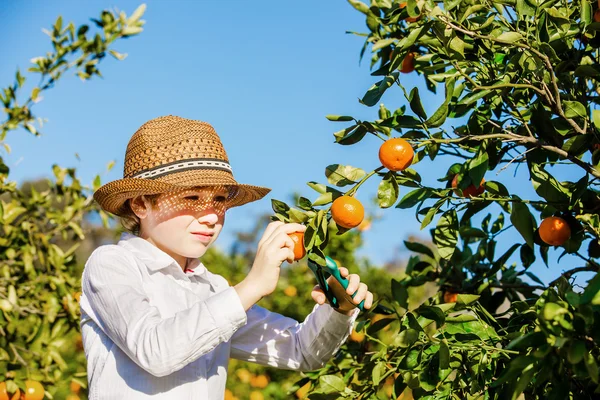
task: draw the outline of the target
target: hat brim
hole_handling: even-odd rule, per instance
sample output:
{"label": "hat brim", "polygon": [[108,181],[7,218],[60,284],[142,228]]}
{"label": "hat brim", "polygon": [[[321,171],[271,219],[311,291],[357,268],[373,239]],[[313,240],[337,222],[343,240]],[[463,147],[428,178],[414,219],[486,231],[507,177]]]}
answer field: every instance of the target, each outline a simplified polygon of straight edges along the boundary
{"label": "hat brim", "polygon": [[230,208],[239,206],[262,199],[272,190],[269,188],[232,182],[215,180],[208,182],[205,180],[195,181],[186,179],[185,183],[166,182],[158,180],[135,178],[124,178],[107,183],[97,189],[93,196],[95,200],[103,210],[118,216],[125,216],[129,209],[125,206],[125,202],[129,199],[141,195],[146,195],[164,193],[168,193],[191,188],[199,187],[223,186],[230,189],[230,197],[227,202],[227,207]]}

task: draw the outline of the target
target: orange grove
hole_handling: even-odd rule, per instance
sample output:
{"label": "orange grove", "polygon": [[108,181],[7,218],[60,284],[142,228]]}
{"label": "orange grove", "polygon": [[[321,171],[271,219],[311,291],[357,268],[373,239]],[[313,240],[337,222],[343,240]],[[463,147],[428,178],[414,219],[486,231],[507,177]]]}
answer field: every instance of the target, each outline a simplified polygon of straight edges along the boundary
{"label": "orange grove", "polygon": [[333,203],[331,207],[331,215],[335,223],[344,228],[350,229],[360,225],[364,218],[364,208],[360,201],[348,195],[344,195],[337,198]]}

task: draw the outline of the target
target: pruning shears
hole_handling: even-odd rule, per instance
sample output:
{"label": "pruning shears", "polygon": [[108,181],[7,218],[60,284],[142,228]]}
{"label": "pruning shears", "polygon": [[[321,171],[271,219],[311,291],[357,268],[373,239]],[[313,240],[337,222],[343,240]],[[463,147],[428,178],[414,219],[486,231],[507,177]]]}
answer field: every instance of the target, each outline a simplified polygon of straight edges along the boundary
{"label": "pruning shears", "polygon": [[[349,280],[341,276],[340,271],[336,262],[328,256],[325,256],[326,265],[322,266],[310,259],[308,259],[308,265],[316,277],[318,283],[325,295],[331,306],[336,309],[339,308],[339,299],[345,298],[352,303],[353,298],[357,293],[355,292],[352,296],[347,293],[346,290],[349,284]],[[381,305],[377,305],[373,310],[374,312],[388,315],[394,312]],[[340,283],[341,287],[336,285],[332,286],[327,283],[328,276],[332,276]],[[364,299],[356,306],[362,311],[364,311]]]}

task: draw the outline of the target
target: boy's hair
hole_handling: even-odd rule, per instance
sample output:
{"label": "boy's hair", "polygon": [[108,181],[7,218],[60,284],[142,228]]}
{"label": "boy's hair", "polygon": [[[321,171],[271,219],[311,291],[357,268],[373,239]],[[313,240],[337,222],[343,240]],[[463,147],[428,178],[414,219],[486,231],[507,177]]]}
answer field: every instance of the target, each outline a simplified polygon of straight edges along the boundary
{"label": "boy's hair", "polygon": [[[125,230],[135,235],[139,235],[141,226],[139,217],[135,214],[131,208],[130,203],[132,199],[128,199],[123,205],[125,212],[120,218],[121,224]],[[150,203],[153,208],[157,204],[157,200],[162,195],[161,194],[157,194],[143,195]]]}

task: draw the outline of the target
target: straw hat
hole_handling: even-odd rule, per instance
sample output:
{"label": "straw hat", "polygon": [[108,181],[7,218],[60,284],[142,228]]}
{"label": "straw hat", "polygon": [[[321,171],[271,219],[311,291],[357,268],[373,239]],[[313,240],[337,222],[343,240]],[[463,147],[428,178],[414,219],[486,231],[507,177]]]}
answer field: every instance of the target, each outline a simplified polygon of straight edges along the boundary
{"label": "straw hat", "polygon": [[105,211],[122,216],[127,211],[125,201],[138,195],[164,193],[202,186],[226,186],[230,193],[227,207],[236,207],[262,198],[271,190],[263,187],[240,184],[235,180],[224,148],[214,128],[209,123],[172,116],[164,116],[146,122],[132,136],[128,144],[125,157],[123,178],[103,185],[94,194],[94,198]]}

